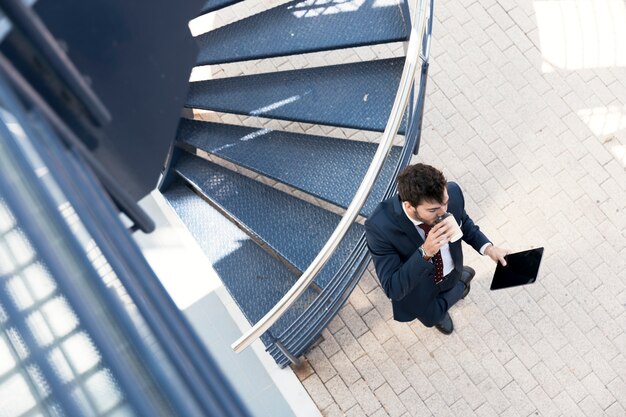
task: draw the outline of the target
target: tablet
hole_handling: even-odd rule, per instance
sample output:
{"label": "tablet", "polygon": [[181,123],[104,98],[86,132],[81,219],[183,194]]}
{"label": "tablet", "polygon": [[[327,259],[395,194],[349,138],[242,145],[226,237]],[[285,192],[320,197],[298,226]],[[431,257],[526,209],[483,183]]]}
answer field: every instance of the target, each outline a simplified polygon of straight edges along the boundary
{"label": "tablet", "polygon": [[498,262],[491,285],[490,289],[493,290],[535,283],[542,258],[544,248],[542,247],[516,253],[508,254],[505,258],[507,262],[507,266],[503,266]]}

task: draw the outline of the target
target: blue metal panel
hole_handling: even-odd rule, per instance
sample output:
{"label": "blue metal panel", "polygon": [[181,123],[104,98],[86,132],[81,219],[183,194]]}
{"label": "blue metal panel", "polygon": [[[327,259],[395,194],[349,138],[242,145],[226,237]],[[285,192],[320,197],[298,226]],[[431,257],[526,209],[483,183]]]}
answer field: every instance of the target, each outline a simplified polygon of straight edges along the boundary
{"label": "blue metal panel", "polygon": [[[350,204],[373,158],[378,144],[278,131],[181,119],[177,136],[180,142],[203,150],[296,188],[344,208]],[[401,147],[393,147],[373,190],[360,214],[368,216],[382,199],[383,194],[390,182],[401,151]]]}
{"label": "blue metal panel", "polygon": [[386,3],[374,0],[366,0],[361,3],[351,3],[344,0],[295,0],[198,36],[200,48],[197,64],[204,65],[264,58],[400,41],[407,40],[408,32],[404,11],[400,3],[391,2]]}
{"label": "blue metal panel", "polygon": [[[305,353],[310,346],[316,340],[323,330],[337,314],[339,310],[345,303],[362,276],[369,262],[369,253],[363,236],[356,246],[350,258],[328,286],[302,316],[288,329],[277,337],[284,347],[297,357]],[[283,367],[289,364],[286,358],[281,360],[277,358],[277,363]],[[272,356],[277,348],[273,347],[268,350]]]}
{"label": "blue metal panel", "polygon": [[225,7],[241,2],[243,0],[208,0],[205,4],[200,11],[199,15],[207,14],[207,13],[218,10]]}
{"label": "blue metal panel", "polygon": [[[212,362],[200,340],[159,281],[133,241],[129,239],[123,226],[114,215],[114,208],[97,194],[98,185],[84,171],[77,160],[56,152],[58,174],[64,176],[68,183],[75,181],[84,195],[70,195],[70,200],[77,211],[90,214],[94,221],[85,223],[85,226],[110,264],[124,288],[135,302],[138,311],[152,332],[146,337],[155,338],[159,342],[158,349],[169,356],[172,369],[167,383],[176,387],[176,392],[170,392],[170,400],[181,409],[191,405],[190,397],[194,397],[206,413],[216,414],[220,412],[225,416],[245,415],[240,403],[233,393],[216,365]],[[167,368],[171,365],[161,361],[160,367]],[[54,150],[54,143],[49,143],[50,147]]]}
{"label": "blue metal panel", "polygon": [[[292,196],[199,158],[188,155],[180,158],[175,170],[190,182],[223,211],[233,219],[252,236],[262,242],[300,271],[305,270],[326,242],[340,220],[339,216]],[[354,245],[363,232],[362,226],[356,224],[350,231],[333,256],[322,270],[316,279],[316,283],[323,288],[349,256]]]}
{"label": "blue metal panel", "polygon": [[[57,299],[67,298],[71,319],[79,322],[93,340],[97,354],[110,369],[102,376],[116,384],[108,392],[127,399],[137,414],[155,416],[246,415],[217,369],[206,356],[206,350],[197,348],[198,341],[186,322],[176,321],[181,315],[158,283],[127,232],[117,218],[113,207],[104,200],[102,190],[80,163],[64,154],[50,129],[42,123],[32,129],[21,115],[22,111],[5,89],[0,89],[4,107],[16,112],[17,120],[11,120],[16,126],[20,123],[26,134],[19,136],[20,147],[13,143],[10,132],[0,122],[0,131],[5,159],[8,150],[13,162],[0,165],[4,171],[0,179],[0,194],[10,207],[21,234],[28,237],[32,248],[58,286]],[[66,371],[62,366],[49,373],[45,363],[37,363],[43,372],[44,384],[54,386],[60,380],[72,399],[63,398],[63,393],[53,392],[52,401],[59,401],[70,416],[103,415],[121,409],[99,409],[97,403],[110,403],[114,400],[101,391],[92,394],[74,391],[74,381],[67,382]],[[112,273],[122,281],[137,309],[127,310],[129,298],[123,300],[105,285],[92,262],[101,268],[108,263],[112,268],[107,277]],[[9,313],[7,324],[21,328],[21,333],[33,331],[30,322],[27,329],[19,320],[24,316],[28,322],[34,316],[32,308],[17,311],[12,307],[15,299],[1,298],[3,316]],[[82,410],[83,404],[90,395],[95,396],[93,412]],[[35,351],[41,343],[27,335],[24,339],[28,348]],[[172,323],[176,327],[168,337],[163,337],[163,330]],[[49,355],[43,359],[51,361],[57,346],[51,346]],[[70,215],[75,208],[77,215],[63,218],[57,208]],[[82,224],[89,235],[79,228],[71,231],[69,227]],[[44,297],[37,303],[45,307],[49,297]],[[163,314],[158,323],[153,320],[155,313]],[[75,401],[82,411],[71,411]],[[132,314],[140,311],[145,320]],[[42,171],[45,175],[35,175],[34,170]],[[30,156],[28,161],[19,151]],[[203,374],[198,379],[194,372]],[[142,326],[147,323],[151,331]],[[37,141],[31,146],[29,140]],[[57,343],[64,344],[65,338]]]}
{"label": "blue metal panel", "polygon": [[[201,247],[228,290],[250,323],[256,323],[276,304],[295,282],[298,277],[278,260],[267,253],[241,230],[226,219],[216,210],[181,182],[172,185],[164,195]],[[309,289],[305,294],[286,314],[283,318],[269,330],[274,334],[279,334],[302,313],[316,295],[316,291]],[[266,335],[262,340],[269,347],[273,341]]]}
{"label": "blue metal panel", "polygon": [[131,196],[138,200],[154,189],[164,160],[175,133],[178,119],[187,89],[190,72],[197,55],[197,46],[189,32],[188,22],[202,6],[202,0],[188,0],[181,2],[158,0],[149,3],[119,0],[73,0],[51,1],[36,1],[34,9],[54,37],[66,46],[68,56],[82,75],[89,79],[91,88],[111,113],[112,122],[96,130],[76,108],[68,106],[67,94],[54,82],[55,78],[47,65],[32,65],[43,60],[34,57],[31,49],[24,47],[23,38],[13,30],[0,47],[10,60],[85,143],[89,144],[94,155],[125,188]]}
{"label": "blue metal panel", "polygon": [[[404,64],[404,58],[390,59],[271,73],[195,82],[190,84],[190,93],[186,102],[186,107],[304,122],[378,131],[384,130],[392,107]],[[404,133],[404,123],[401,124],[400,133]]]}
{"label": "blue metal panel", "polygon": [[[0,178],[0,192],[22,232],[28,239],[32,248],[51,275],[55,278],[59,291],[66,298],[73,311],[80,319],[81,326],[93,339],[106,366],[110,368],[133,407],[139,414],[162,415],[156,411],[161,405],[167,411],[166,403],[158,405],[145,402],[141,399],[146,393],[142,388],[132,383],[132,372],[141,369],[138,351],[128,347],[121,350],[113,346],[115,340],[119,340],[120,333],[132,329],[123,309],[108,312],[123,325],[118,328],[112,329],[105,320],[97,315],[110,300],[112,296],[86,257],[82,248],[65,224],[52,199],[37,182],[36,174],[29,170],[27,160],[15,150],[15,146],[7,139],[11,137],[4,124],[0,124],[0,134],[6,142],[3,151],[10,150],[15,166],[21,167],[20,171],[12,171],[16,167],[2,166],[4,171]],[[135,343],[135,348],[142,346],[138,341],[137,334],[130,330],[126,335]],[[85,286],[99,289],[93,296],[85,297]],[[43,374],[47,377],[62,379],[62,373],[55,375]],[[81,286],[75,285],[82,277],[87,279]],[[9,178],[14,178],[19,173],[20,181],[11,182]],[[66,256],[70,248],[73,255],[70,259]],[[58,399],[64,402],[63,397],[59,395]],[[30,184],[20,188],[19,184]],[[11,308],[4,304],[3,308]]]}

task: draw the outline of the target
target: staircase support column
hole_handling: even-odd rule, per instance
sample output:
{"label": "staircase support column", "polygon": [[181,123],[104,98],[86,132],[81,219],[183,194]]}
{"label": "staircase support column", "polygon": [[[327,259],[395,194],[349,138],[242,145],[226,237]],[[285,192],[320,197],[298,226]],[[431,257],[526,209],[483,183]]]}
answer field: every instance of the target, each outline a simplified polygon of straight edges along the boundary
{"label": "staircase support column", "polygon": [[301,362],[300,359],[293,355],[280,341],[276,340],[274,342],[276,346],[289,360],[289,361],[297,367],[300,366]]}

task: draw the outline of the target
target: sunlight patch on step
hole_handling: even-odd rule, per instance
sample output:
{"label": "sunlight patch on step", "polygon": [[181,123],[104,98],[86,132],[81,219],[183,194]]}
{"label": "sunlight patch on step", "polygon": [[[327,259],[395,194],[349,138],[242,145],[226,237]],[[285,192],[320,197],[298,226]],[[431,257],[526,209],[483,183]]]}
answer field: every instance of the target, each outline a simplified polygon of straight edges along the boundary
{"label": "sunlight patch on step", "polygon": [[372,8],[378,8],[396,6],[403,4],[403,0],[375,0],[374,4],[373,4]]}
{"label": "sunlight patch on step", "polygon": [[[300,95],[295,95],[268,105],[252,111],[250,113],[251,115],[256,116],[264,114],[270,112],[279,108],[295,102],[301,99],[303,97]],[[310,92],[305,92],[305,96]]]}
{"label": "sunlight patch on step", "polygon": [[576,70],[581,69],[615,67],[626,67],[626,5],[623,0],[544,0],[533,2],[537,20],[541,50],[544,60],[542,68],[543,72],[551,72],[557,69]]}
{"label": "sunlight patch on step", "polygon": [[298,18],[311,18],[323,15],[330,15],[356,11],[366,2],[363,0],[334,1],[320,0],[307,0],[290,7],[289,8],[294,10],[292,14]]}

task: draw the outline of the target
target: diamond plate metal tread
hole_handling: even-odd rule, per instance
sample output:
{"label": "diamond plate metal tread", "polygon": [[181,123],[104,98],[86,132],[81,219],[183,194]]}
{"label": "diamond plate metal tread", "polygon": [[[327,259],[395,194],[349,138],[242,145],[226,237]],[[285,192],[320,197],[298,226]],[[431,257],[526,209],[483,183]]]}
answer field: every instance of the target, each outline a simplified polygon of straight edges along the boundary
{"label": "diamond plate metal tread", "polygon": [[407,40],[409,32],[402,2],[387,2],[383,4],[378,0],[366,0],[359,4],[338,0],[296,0],[281,5],[196,37],[200,50],[197,65],[205,65],[241,61],[369,45]]}
{"label": "diamond plate metal tread", "polygon": [[[167,189],[163,194],[201,247],[228,290],[248,320],[253,324],[262,318],[282,297],[298,278],[280,262],[265,252],[242,231],[180,181]],[[271,329],[273,334],[279,334],[303,312],[316,296],[317,292],[309,289],[294,305]],[[264,341],[268,347],[271,341],[266,336]]]}
{"label": "diamond plate metal tread", "polygon": [[198,14],[198,16],[212,12],[229,6],[238,3],[243,0],[208,0],[202,8]]}
{"label": "diamond plate metal tread", "polygon": [[[400,80],[405,58],[387,59],[330,66],[242,76],[195,82],[190,83],[190,89],[185,107],[246,115],[267,117],[285,120],[383,132],[386,125]],[[404,134],[405,123],[403,121],[399,133]]]}
{"label": "diamond plate metal tread", "polygon": [[[331,235],[341,218],[337,215],[249,178],[197,157],[187,154],[180,157],[175,168],[176,172],[200,190],[204,196],[217,205],[252,236],[269,247],[291,265],[302,272],[307,268]],[[351,227],[342,243],[315,280],[316,284],[323,288],[349,256],[359,238],[363,233],[363,226],[354,223]]]}
{"label": "diamond plate metal tread", "polygon": [[[345,208],[350,204],[371,162],[377,147],[376,144],[280,131],[181,119],[177,135],[178,141],[198,148],[327,201]],[[382,199],[388,184],[391,180],[401,152],[401,147],[393,147],[383,170],[361,212],[364,216],[368,216]]]}

